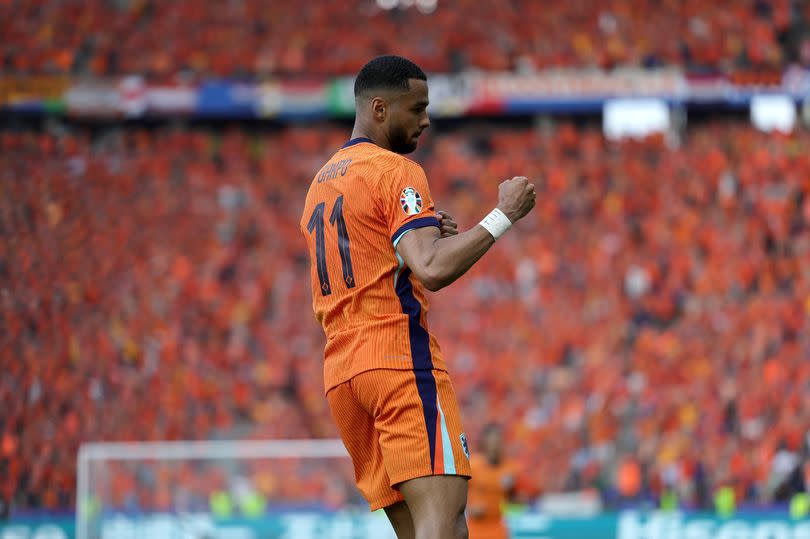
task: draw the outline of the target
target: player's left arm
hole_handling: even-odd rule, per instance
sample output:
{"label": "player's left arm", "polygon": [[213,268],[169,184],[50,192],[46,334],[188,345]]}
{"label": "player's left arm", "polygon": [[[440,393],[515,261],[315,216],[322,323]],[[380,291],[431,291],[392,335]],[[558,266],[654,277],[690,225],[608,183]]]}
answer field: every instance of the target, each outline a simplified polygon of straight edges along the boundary
{"label": "player's left arm", "polygon": [[[416,228],[398,236],[395,247],[399,255],[425,287],[432,291],[436,291],[452,283],[469,270],[487,251],[495,243],[496,236],[484,226],[488,218],[469,230],[456,235],[443,236],[439,228],[435,225]],[[535,204],[535,195],[534,186],[524,177],[517,177],[501,183],[499,187],[499,205],[497,209],[509,225],[526,215]]]}
{"label": "player's left arm", "polygon": [[[436,291],[452,283],[469,270],[494,244],[496,237],[488,220],[490,216],[474,227],[462,233],[457,233],[457,227],[451,218],[447,220],[442,212],[435,212],[426,177],[420,166],[405,164],[401,169],[392,172],[391,176],[385,179],[380,211],[388,225],[394,248],[399,256],[427,289]],[[499,217],[508,224],[500,233],[526,214],[534,205],[534,188],[524,176],[503,182],[499,186]],[[446,222],[444,228],[439,218]]]}
{"label": "player's left arm", "polygon": [[438,227],[426,227],[415,229],[401,239],[397,247],[397,252],[425,287],[432,291],[436,291],[450,284],[460,277],[489,250],[495,241],[492,235],[480,225],[462,233],[443,237]]}

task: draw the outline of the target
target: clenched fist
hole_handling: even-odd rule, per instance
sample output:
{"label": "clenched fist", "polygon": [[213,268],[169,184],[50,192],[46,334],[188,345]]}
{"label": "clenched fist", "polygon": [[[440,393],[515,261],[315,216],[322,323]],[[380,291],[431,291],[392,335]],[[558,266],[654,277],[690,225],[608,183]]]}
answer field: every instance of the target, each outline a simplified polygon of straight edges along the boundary
{"label": "clenched fist", "polygon": [[503,182],[499,185],[499,201],[497,206],[509,219],[513,223],[525,216],[535,205],[536,196],[534,184],[530,183],[526,177],[518,176]]}

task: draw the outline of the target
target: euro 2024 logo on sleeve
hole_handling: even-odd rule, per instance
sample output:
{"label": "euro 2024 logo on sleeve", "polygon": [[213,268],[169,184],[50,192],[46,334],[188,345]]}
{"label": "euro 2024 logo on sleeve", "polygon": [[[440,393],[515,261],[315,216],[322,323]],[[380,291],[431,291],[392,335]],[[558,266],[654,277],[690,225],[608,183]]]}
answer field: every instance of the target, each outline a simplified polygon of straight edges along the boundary
{"label": "euro 2024 logo on sleeve", "polygon": [[410,216],[420,214],[422,207],[422,199],[419,193],[413,187],[407,187],[401,192],[400,201],[401,207],[406,214]]}

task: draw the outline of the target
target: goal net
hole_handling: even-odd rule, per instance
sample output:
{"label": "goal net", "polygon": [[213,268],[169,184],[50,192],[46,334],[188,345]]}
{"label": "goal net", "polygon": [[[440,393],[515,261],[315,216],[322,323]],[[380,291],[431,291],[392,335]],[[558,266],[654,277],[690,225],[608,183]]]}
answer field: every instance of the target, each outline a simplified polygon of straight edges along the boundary
{"label": "goal net", "polygon": [[340,440],[251,440],[247,441],[199,441],[84,444],[79,450],[77,494],[76,539],[336,539],[395,538],[390,524],[382,511],[371,513],[355,486],[351,463]]}

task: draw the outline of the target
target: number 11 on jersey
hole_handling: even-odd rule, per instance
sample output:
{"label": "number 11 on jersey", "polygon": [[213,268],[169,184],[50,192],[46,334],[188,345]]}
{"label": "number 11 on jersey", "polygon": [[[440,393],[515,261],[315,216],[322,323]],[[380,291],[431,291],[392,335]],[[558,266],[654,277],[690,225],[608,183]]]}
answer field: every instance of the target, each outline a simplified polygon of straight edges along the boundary
{"label": "number 11 on jersey", "polygon": [[[310,234],[315,230],[316,263],[322,296],[331,295],[331,286],[327,268],[325,248],[324,225],[325,203],[321,202],[315,207],[309,221],[307,229]],[[344,196],[342,195],[336,199],[329,219],[330,223],[337,228],[338,238],[338,249],[341,261],[344,282],[348,289],[353,288],[355,284],[350,249],[350,241],[346,224],[343,214],[343,208]]]}

